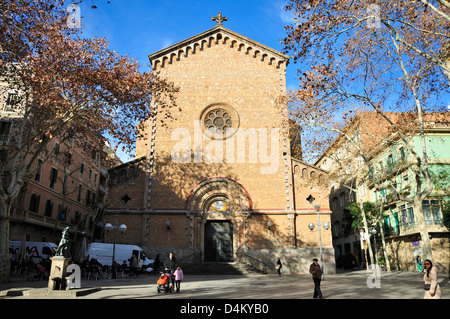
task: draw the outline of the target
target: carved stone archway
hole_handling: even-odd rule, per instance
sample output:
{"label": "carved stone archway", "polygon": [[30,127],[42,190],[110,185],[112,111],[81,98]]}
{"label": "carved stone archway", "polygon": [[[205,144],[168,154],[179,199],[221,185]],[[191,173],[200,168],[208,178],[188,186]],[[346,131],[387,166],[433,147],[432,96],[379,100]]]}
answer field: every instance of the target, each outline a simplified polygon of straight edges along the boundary
{"label": "carved stone archway", "polygon": [[[204,180],[194,187],[187,199],[186,204],[186,209],[191,220],[192,226],[192,242],[194,254],[194,260],[199,261],[205,261],[205,227],[213,222],[217,223],[230,224],[232,243],[233,259],[236,259],[236,254],[245,244],[245,230],[246,220],[250,215],[252,207],[252,202],[248,193],[242,185],[228,178],[217,177]],[[223,202],[223,205],[227,205],[227,209],[211,209],[211,205],[218,202]]]}

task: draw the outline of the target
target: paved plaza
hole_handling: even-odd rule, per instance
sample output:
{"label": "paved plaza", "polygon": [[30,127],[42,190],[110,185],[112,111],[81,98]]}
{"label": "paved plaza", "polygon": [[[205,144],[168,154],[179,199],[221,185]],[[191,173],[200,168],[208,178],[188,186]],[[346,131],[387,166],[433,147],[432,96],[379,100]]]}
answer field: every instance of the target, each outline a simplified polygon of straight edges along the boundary
{"label": "paved plaza", "polygon": [[[11,283],[0,283],[0,300],[27,299],[152,299],[160,300],[175,299],[312,299],[313,287],[311,276],[306,274],[298,275],[284,275],[280,277],[275,274],[247,275],[193,275],[185,274],[185,280],[181,283],[181,293],[157,294],[156,283],[158,277],[155,273],[136,277],[127,275],[119,279],[88,280],[82,279],[81,289],[75,289],[70,292],[80,291],[84,293],[77,295],[73,293],[63,292],[59,294],[48,294],[47,281],[27,281],[23,278],[11,278]],[[394,271],[390,273],[382,271],[378,281],[371,280],[371,274],[365,270],[342,272],[331,275],[326,275],[321,285],[323,294],[326,299],[423,299],[423,282],[422,275],[417,272],[406,272]],[[438,280],[442,293],[442,299],[450,299],[450,288],[448,276],[441,275]]]}
{"label": "paved plaza", "polygon": [[69,312],[107,317],[115,317],[133,311],[137,315],[152,316],[156,314],[178,319],[189,318],[276,318],[291,317],[294,312],[306,315],[318,313],[322,316],[346,312],[365,314],[389,309],[390,313],[400,311],[404,315],[421,316],[431,302],[435,311],[448,310],[450,295],[450,288],[448,276],[441,276],[438,281],[441,287],[443,301],[423,301],[423,283],[422,274],[415,272],[382,272],[378,283],[368,279],[372,275],[363,269],[362,271],[342,272],[332,275],[326,275],[321,287],[325,299],[321,301],[312,299],[313,283],[310,275],[284,275],[280,277],[276,274],[256,275],[193,275],[186,274],[179,293],[158,294],[156,282],[159,276],[153,274],[102,280],[82,280],[82,287],[71,291],[49,292],[46,281],[35,281],[31,282],[18,278],[12,278],[11,283],[0,283],[0,306],[33,315],[42,310],[42,313],[59,312],[66,316]]}

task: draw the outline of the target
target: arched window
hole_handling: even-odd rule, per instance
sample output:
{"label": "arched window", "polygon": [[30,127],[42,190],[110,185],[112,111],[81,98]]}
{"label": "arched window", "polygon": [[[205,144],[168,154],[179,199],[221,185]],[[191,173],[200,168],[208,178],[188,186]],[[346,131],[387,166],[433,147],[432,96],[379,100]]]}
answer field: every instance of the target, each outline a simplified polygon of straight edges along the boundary
{"label": "arched window", "polygon": [[51,200],[47,200],[46,202],[45,209],[45,216],[52,217],[53,207],[53,202]]}
{"label": "arched window", "polygon": [[208,211],[215,211],[224,212],[228,212],[230,211],[230,207],[228,203],[222,200],[218,200],[211,203],[211,204],[208,209]]}
{"label": "arched window", "polygon": [[333,235],[335,235],[335,237],[339,237],[341,228],[340,229],[340,225],[339,221],[336,221],[333,226],[334,226],[333,229]]}
{"label": "arched window", "polygon": [[304,177],[302,178],[306,177],[307,171],[306,167],[305,169],[304,167],[302,170],[302,176],[300,177]]}
{"label": "arched window", "polygon": [[32,194],[30,200],[29,211],[33,212],[38,213],[39,206],[40,196],[36,195],[37,194]]}

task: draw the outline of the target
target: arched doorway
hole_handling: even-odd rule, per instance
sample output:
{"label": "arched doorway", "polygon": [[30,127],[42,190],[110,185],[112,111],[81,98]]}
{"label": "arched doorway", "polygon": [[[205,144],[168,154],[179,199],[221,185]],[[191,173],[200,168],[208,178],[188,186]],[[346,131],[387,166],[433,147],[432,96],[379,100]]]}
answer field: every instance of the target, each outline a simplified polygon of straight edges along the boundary
{"label": "arched doorway", "polygon": [[229,221],[207,221],[205,225],[204,250],[204,262],[229,262],[234,261],[233,248],[233,224]]}
{"label": "arched doorway", "polygon": [[220,197],[214,197],[213,199],[209,200],[206,209],[206,221],[204,224],[204,261],[209,262],[213,261],[216,262],[229,262],[234,261],[233,246],[233,225],[231,221],[232,205],[226,198]]}
{"label": "arched doorway", "polygon": [[228,262],[236,260],[239,247],[245,246],[244,227],[246,218],[250,215],[252,202],[248,194],[240,184],[232,180],[224,178],[211,178],[201,182],[192,191],[186,203],[186,207],[192,221],[193,233],[192,244],[193,242],[194,260],[209,262]]}

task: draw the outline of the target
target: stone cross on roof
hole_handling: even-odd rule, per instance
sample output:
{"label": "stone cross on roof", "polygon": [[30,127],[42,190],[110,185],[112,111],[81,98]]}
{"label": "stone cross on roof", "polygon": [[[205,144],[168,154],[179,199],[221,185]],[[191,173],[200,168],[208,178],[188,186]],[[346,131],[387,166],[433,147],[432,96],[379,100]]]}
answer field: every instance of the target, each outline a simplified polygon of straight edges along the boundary
{"label": "stone cross on roof", "polygon": [[212,17],[212,21],[216,21],[217,22],[216,26],[222,26],[222,22],[225,21],[227,21],[227,17],[222,16],[221,12],[218,12],[218,15],[214,17]]}

